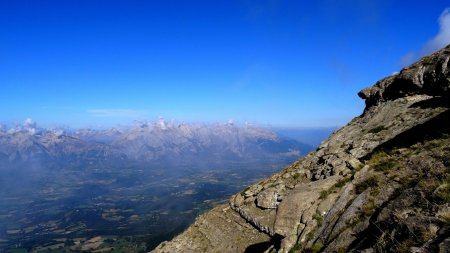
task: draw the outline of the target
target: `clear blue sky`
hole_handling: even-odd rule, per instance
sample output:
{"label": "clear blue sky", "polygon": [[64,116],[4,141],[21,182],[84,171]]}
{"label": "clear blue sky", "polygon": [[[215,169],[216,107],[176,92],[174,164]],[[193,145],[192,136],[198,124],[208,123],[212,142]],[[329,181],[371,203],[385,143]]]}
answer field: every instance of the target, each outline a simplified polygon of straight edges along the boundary
{"label": "clear blue sky", "polygon": [[87,0],[25,1],[0,1],[0,122],[22,121],[29,117],[42,125],[64,124],[76,127],[85,126],[125,124],[137,119],[155,119],[160,116],[181,121],[203,121],[224,122],[230,119],[280,126],[330,126],[341,125],[362,112],[365,103],[355,95],[359,90],[392,73],[424,54],[449,41],[450,22],[445,9],[450,6],[449,1],[339,1],[335,0],[313,1],[242,0],[204,1],[143,1]]}

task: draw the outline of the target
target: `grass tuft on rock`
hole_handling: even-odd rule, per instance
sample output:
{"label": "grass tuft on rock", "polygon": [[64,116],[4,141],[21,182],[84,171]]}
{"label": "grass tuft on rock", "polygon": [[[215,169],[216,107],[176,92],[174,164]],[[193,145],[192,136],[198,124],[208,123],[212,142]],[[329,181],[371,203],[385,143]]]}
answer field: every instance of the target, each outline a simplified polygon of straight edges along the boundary
{"label": "grass tuft on rock", "polygon": [[299,243],[296,243],[289,251],[289,253],[294,253],[299,251],[301,247]]}
{"label": "grass tuft on rock", "polygon": [[357,194],[359,194],[365,191],[366,189],[371,188],[377,188],[379,185],[379,180],[377,176],[375,175],[368,178],[364,181],[356,185],[355,186],[355,190]]}
{"label": "grass tuft on rock", "polygon": [[307,249],[306,248],[304,252],[309,253],[317,253],[321,252],[321,251],[324,247],[325,246],[321,243],[315,243],[311,248]]}
{"label": "grass tuft on rock", "polygon": [[368,133],[375,133],[373,134],[378,133],[382,131],[387,129],[383,126],[379,126],[374,128],[373,128],[369,130],[368,129]]}
{"label": "grass tuft on rock", "polygon": [[394,168],[398,165],[397,161],[396,161],[383,151],[380,151],[373,154],[368,162],[369,166],[373,167],[375,171],[380,171],[385,172]]}
{"label": "grass tuft on rock", "polygon": [[323,190],[320,192],[320,196],[319,199],[324,199],[331,193],[341,188],[353,179],[350,177],[346,177],[339,180],[332,186],[327,190]]}

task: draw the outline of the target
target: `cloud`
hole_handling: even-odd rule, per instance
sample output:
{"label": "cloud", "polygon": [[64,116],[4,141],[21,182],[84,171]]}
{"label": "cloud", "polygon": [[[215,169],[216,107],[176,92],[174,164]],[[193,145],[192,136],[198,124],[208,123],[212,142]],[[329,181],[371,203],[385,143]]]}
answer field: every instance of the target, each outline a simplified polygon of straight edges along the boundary
{"label": "cloud", "polygon": [[422,50],[424,54],[429,54],[442,48],[450,43],[450,8],[446,8],[442,13],[439,18],[439,31],[437,35],[429,41],[427,43]]}
{"label": "cloud", "polygon": [[88,109],[87,112],[93,117],[114,118],[135,118],[144,116],[147,114],[143,111],[141,111],[129,109]]}
{"label": "cloud", "polygon": [[439,26],[439,30],[437,34],[425,44],[419,52],[409,52],[400,59],[400,63],[403,67],[411,64],[418,60],[419,58],[432,53],[442,48],[450,43],[450,8],[446,8],[441,14],[438,20]]}

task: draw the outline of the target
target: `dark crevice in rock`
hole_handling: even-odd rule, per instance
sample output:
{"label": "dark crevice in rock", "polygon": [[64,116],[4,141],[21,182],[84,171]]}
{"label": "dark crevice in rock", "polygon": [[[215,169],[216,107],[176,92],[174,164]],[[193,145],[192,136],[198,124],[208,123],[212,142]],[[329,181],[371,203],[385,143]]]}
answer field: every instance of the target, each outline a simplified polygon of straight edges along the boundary
{"label": "dark crevice in rock", "polygon": [[445,134],[450,134],[450,110],[447,110],[434,118],[422,124],[417,125],[408,130],[401,133],[392,139],[387,141],[379,146],[372,152],[363,157],[362,160],[368,160],[372,154],[381,151],[391,150],[394,148],[398,148],[409,147],[414,144],[425,141],[440,138]]}
{"label": "dark crevice in rock", "polygon": [[393,81],[390,86],[386,87],[385,91],[383,94],[383,98],[387,100],[393,100],[397,98],[404,97],[410,95],[419,94],[420,92],[420,87],[416,86],[413,82],[412,80],[408,79],[399,78],[394,81]]}
{"label": "dark crevice in rock", "polygon": [[269,249],[272,248],[278,251],[280,249],[281,243],[281,241],[285,238],[281,235],[277,234],[270,238],[272,239],[270,241],[254,244],[247,247],[244,252],[247,253],[257,253],[264,252]]}
{"label": "dark crevice in rock", "polygon": [[251,245],[246,248],[244,252],[247,253],[257,253],[264,252],[269,249],[272,245],[271,241],[266,241],[268,242],[264,242]]}

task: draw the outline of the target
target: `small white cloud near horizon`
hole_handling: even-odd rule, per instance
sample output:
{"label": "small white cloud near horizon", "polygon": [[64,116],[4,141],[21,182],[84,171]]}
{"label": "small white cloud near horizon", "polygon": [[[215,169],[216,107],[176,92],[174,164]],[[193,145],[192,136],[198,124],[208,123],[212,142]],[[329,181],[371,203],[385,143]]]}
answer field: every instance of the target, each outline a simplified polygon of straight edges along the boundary
{"label": "small white cloud near horizon", "polygon": [[450,8],[446,8],[441,14],[438,19],[439,26],[439,30],[437,34],[424,45],[421,49],[419,53],[413,52],[409,52],[400,59],[400,63],[403,67],[412,64],[420,58],[424,56],[432,53],[442,48],[450,43]]}
{"label": "small white cloud near horizon", "polygon": [[94,117],[113,118],[137,118],[142,117],[146,115],[147,114],[143,111],[128,109],[88,109],[87,112],[90,116]]}

